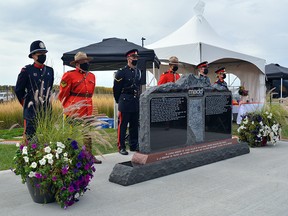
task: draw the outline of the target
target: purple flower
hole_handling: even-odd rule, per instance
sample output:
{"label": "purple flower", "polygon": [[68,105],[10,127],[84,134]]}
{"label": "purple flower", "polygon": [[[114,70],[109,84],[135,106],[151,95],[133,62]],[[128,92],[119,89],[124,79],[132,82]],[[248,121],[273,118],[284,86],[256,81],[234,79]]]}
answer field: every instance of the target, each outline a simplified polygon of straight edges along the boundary
{"label": "purple flower", "polygon": [[24,147],[24,145],[20,145],[20,150],[22,151]]}
{"label": "purple flower", "polygon": [[55,177],[54,175],[52,178],[52,182],[53,180],[55,182],[57,179],[56,175]]}
{"label": "purple flower", "polygon": [[91,168],[94,173],[96,170],[94,166],[91,167]]}
{"label": "purple flower", "polygon": [[42,178],[42,174],[40,173],[35,173],[35,177],[39,179]]}
{"label": "purple flower", "polygon": [[72,148],[76,150],[77,148],[78,150],[78,145],[77,141],[73,140],[71,143]]}
{"label": "purple flower", "polygon": [[80,160],[82,160],[85,156],[83,151],[81,151],[78,155],[77,159],[78,158]]}
{"label": "purple flower", "polygon": [[61,173],[64,175],[68,173],[68,171],[69,167],[67,166],[66,166],[61,169]]}
{"label": "purple flower", "polygon": [[68,189],[69,192],[72,193],[76,190],[74,188],[71,184]]}
{"label": "purple flower", "polygon": [[41,185],[39,184],[34,185],[38,188],[40,188]]}
{"label": "purple flower", "polygon": [[80,163],[79,161],[76,165],[77,168],[79,169],[82,165],[81,161]]}
{"label": "purple flower", "polygon": [[90,166],[89,164],[86,164],[84,167],[85,170],[89,170]]}
{"label": "purple flower", "polygon": [[34,149],[38,148],[37,147],[37,145],[38,144],[35,143],[31,144],[31,148]]}

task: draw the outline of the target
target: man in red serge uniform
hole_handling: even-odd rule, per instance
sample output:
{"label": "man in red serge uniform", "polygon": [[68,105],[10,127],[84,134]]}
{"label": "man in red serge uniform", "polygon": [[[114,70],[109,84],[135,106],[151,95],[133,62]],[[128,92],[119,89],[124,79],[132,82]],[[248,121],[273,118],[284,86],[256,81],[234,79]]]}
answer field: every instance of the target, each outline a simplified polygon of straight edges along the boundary
{"label": "man in red serge uniform", "polygon": [[[61,102],[64,108],[64,114],[72,118],[79,117],[91,116],[93,110],[92,97],[94,92],[96,81],[95,75],[89,71],[89,63],[92,59],[91,57],[87,57],[86,53],[82,52],[78,52],[74,57],[74,61],[70,62],[70,66],[75,66],[75,70],[67,71],[62,77],[60,85],[60,90],[58,98]],[[90,137],[85,137],[85,144],[88,151],[92,152],[92,141]],[[102,162],[96,159],[96,163],[100,163]]]}
{"label": "man in red serge uniform", "polygon": [[168,70],[162,74],[161,75],[159,80],[158,85],[161,85],[169,82],[173,82],[175,83],[180,77],[181,76],[177,73],[176,72],[178,69],[179,62],[177,57],[175,56],[173,56],[169,58],[169,70]]}

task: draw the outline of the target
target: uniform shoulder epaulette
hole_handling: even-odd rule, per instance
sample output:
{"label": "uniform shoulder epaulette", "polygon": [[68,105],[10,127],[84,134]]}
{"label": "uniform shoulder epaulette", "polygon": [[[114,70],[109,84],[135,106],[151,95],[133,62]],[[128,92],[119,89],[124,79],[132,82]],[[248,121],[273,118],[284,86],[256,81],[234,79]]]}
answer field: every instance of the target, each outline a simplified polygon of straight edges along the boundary
{"label": "uniform shoulder epaulette", "polygon": [[25,70],[33,65],[30,64],[28,65],[24,65],[26,66],[22,67],[21,72],[27,71]]}
{"label": "uniform shoulder epaulette", "polygon": [[67,73],[70,72],[76,71],[74,70],[76,69],[67,71]]}
{"label": "uniform shoulder epaulette", "polygon": [[169,72],[167,71],[165,72],[163,72],[163,74],[167,74]]}

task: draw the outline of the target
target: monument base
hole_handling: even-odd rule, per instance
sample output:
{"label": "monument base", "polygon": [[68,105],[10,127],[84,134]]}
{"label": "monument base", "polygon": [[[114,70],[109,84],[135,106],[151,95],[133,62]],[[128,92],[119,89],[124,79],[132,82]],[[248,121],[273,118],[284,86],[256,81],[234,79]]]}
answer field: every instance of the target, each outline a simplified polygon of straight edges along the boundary
{"label": "monument base", "polygon": [[[173,157],[166,158],[162,160],[154,161],[150,163],[141,164],[130,161],[125,162],[116,164],[113,169],[112,173],[110,174],[109,181],[115,183],[125,186],[127,186],[142,182],[160,177],[190,169],[208,164],[227,159],[246,154],[250,152],[249,146],[245,143],[242,142],[240,143],[231,142],[231,144],[216,148],[208,149],[207,148],[202,151],[199,151],[188,154],[182,154],[181,156]],[[176,152],[185,151],[185,148],[181,148],[180,150],[173,150]],[[162,153],[164,156],[165,152]],[[186,147],[189,149],[190,147]]]}

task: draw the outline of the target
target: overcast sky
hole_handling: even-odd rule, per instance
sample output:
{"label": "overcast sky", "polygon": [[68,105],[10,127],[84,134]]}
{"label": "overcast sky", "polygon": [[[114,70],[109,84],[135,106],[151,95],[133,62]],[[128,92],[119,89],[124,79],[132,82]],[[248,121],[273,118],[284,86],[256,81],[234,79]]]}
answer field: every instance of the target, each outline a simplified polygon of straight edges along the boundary
{"label": "overcast sky", "polygon": [[[176,30],[193,17],[194,13],[193,8],[199,0],[87,0],[11,0],[7,1],[0,1],[0,24],[1,28],[0,37],[0,85],[15,85],[18,74],[23,66],[33,63],[28,57],[31,42],[39,39],[44,42],[48,50],[46,63],[55,69],[55,84],[59,83],[63,72],[63,68],[61,58],[63,53],[91,44],[99,42],[104,38],[116,37],[121,38],[127,38],[128,41],[141,45],[141,38],[146,37],[145,45],[152,44]],[[204,16],[215,31],[225,40],[233,44],[238,51],[264,59],[269,63],[277,63],[288,68],[288,30],[287,26],[288,14],[288,0],[273,1],[269,0],[203,0],[205,4]],[[113,78],[111,73],[96,72],[97,86],[112,86]],[[66,67],[65,70],[71,69]]]}

